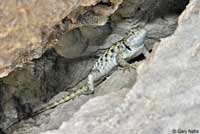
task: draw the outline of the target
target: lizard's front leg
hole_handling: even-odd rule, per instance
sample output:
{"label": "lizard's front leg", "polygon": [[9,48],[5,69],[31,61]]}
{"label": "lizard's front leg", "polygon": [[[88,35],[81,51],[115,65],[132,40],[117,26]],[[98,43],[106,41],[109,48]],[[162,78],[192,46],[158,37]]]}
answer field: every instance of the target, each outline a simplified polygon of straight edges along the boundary
{"label": "lizard's front leg", "polygon": [[87,82],[89,91],[88,89],[88,92],[85,94],[90,94],[94,93],[94,79],[92,74],[89,74],[88,77],[88,81]]}
{"label": "lizard's front leg", "polygon": [[135,65],[131,65],[124,59],[123,58],[121,53],[119,53],[116,57],[117,62],[120,67],[123,67],[123,72],[127,70],[130,72],[131,69],[136,69],[136,66]]}

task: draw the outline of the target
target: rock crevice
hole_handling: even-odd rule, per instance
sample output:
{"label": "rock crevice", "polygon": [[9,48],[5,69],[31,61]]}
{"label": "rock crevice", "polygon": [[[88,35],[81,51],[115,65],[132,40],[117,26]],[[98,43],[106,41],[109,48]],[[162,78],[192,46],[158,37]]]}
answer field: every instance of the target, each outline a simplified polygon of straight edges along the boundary
{"label": "rock crevice", "polygon": [[[197,1],[193,0],[179,18],[178,23],[178,28],[174,34],[176,28],[178,15],[184,10],[188,0],[159,0],[140,1],[138,0],[94,0],[66,1],[62,0],[49,2],[35,0],[35,2],[31,1],[29,4],[22,2],[17,3],[17,14],[19,12],[22,22],[14,21],[10,32],[4,32],[0,33],[0,40],[3,44],[0,47],[3,51],[0,55],[0,76],[5,77],[0,79],[0,127],[5,128],[16,119],[28,114],[40,105],[49,101],[54,101],[71,91],[60,92],[73,86],[86,77],[96,57],[124,35],[130,27],[131,20],[144,19],[149,18],[146,28],[148,35],[158,39],[163,38],[159,44],[156,39],[148,38],[145,40],[145,44],[149,50],[153,50],[150,58],[141,62],[143,58],[139,57],[131,61],[131,63],[136,62],[139,66],[136,72],[126,73],[124,74],[118,70],[97,87],[95,98],[90,100],[94,96],[83,96],[46,113],[50,115],[43,114],[36,119],[30,119],[20,123],[13,133],[28,134],[40,133],[52,129],[56,130],[48,133],[61,133],[66,131],[66,127],[72,133],[77,133],[73,125],[78,122],[86,124],[78,127],[84,133],[94,132],[113,133],[132,132],[132,125],[136,126],[138,133],[140,128],[145,125],[145,121],[149,122],[153,121],[142,117],[151,117],[159,122],[161,121],[154,114],[168,118],[161,110],[166,110],[166,114],[174,114],[170,109],[174,106],[166,107],[154,111],[148,110],[159,105],[158,101],[153,101],[164,95],[163,90],[173,93],[170,89],[177,89],[175,92],[179,93],[183,91],[178,88],[185,79],[186,75],[193,74],[192,68],[197,69],[192,64],[198,66],[198,61],[196,57],[198,54],[198,31],[193,29],[198,23],[199,5]],[[191,36],[191,32],[195,34],[191,39],[196,41],[192,43],[185,38]],[[168,98],[161,103],[168,105]],[[43,7],[33,8],[37,5],[46,5]],[[105,106],[98,102],[109,102]],[[90,121],[98,125],[91,127]],[[144,129],[144,132],[150,129],[157,129],[153,127]],[[197,92],[186,84],[185,87],[191,88],[192,92]],[[195,82],[196,74],[192,79],[191,83]],[[92,105],[96,105],[100,108],[95,109]],[[11,24],[10,25],[1,31],[6,31]],[[104,131],[103,127],[108,127],[109,129]],[[100,113],[103,109],[105,116]],[[188,48],[188,51],[185,51],[183,47]],[[192,53],[193,57],[186,54]],[[59,94],[52,99],[51,99],[55,94]],[[143,116],[138,113],[143,111]],[[132,123],[129,119],[136,120]],[[60,129],[57,128],[64,122]],[[132,111],[138,112],[132,115]],[[135,123],[141,119],[141,123]],[[115,129],[121,126],[121,130]],[[175,76],[181,79],[174,79]],[[155,4],[154,8],[149,8]],[[9,46],[5,44],[14,44]],[[135,83],[134,89],[131,89]],[[93,131],[89,130],[94,127]],[[11,2],[9,6],[13,6]],[[112,98],[110,102],[108,98]],[[88,103],[84,104],[88,99]],[[131,130],[127,130],[128,126]],[[0,22],[3,24],[7,22]],[[190,52],[190,45],[192,48]]]}

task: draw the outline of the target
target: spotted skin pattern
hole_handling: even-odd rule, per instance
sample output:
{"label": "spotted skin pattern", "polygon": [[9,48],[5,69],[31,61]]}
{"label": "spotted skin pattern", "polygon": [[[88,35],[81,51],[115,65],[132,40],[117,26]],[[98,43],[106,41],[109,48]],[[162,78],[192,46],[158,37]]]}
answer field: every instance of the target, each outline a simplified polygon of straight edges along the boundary
{"label": "spotted skin pattern", "polygon": [[108,74],[116,67],[119,65],[120,65],[119,56],[121,57],[121,60],[127,61],[134,58],[139,55],[147,52],[144,45],[144,41],[147,33],[146,30],[140,27],[136,27],[133,29],[131,29],[127,36],[126,36],[122,39],[119,41],[115,43],[107,50],[105,52],[96,62],[93,67],[91,72],[88,76],[88,84],[89,90],[93,92],[94,90],[94,82],[98,81],[100,79]]}

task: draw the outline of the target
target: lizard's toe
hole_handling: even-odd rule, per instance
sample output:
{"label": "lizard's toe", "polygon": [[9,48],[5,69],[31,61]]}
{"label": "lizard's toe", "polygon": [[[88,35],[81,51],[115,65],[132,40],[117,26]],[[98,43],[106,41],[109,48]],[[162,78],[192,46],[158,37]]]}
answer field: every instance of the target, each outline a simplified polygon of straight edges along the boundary
{"label": "lizard's toe", "polygon": [[127,65],[122,68],[119,69],[123,71],[123,73],[127,71],[128,69],[128,72],[131,72],[132,69],[136,70],[136,65],[135,64],[133,65]]}

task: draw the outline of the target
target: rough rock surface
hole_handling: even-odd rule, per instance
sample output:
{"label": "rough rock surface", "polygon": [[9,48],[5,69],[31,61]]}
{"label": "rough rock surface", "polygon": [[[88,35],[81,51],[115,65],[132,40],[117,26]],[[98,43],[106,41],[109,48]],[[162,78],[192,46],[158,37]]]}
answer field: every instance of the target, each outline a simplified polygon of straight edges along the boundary
{"label": "rough rock surface", "polygon": [[[0,57],[0,77],[7,76],[15,67],[24,65],[22,64],[35,58],[39,58],[45,52],[48,45],[46,40],[51,40],[50,37],[45,37],[54,34],[58,34],[53,32],[60,32],[54,30],[53,27],[56,27],[60,23],[63,18],[67,18],[67,22],[68,28],[64,27],[64,32],[77,27],[91,25],[97,26],[100,25],[104,25],[107,21],[108,17],[115,12],[115,11],[122,2],[122,0],[116,0],[110,1],[112,6],[105,5],[110,2],[105,0],[103,8],[101,4],[101,0],[50,0],[52,1],[45,0],[39,1],[41,0],[22,1],[12,0],[2,0],[0,7],[1,14],[0,25],[0,43],[1,41],[0,50],[1,50]],[[101,11],[107,12],[105,13]]]}
{"label": "rough rock surface", "polygon": [[[0,18],[0,43],[1,41],[0,50],[1,50],[0,57],[0,128],[3,128],[24,114],[30,113],[34,108],[42,102],[46,102],[54,95],[74,85],[84,77],[87,75],[90,64],[88,58],[71,60],[64,59],[54,51],[48,49],[53,46],[46,39],[52,40],[58,37],[52,37],[49,35],[58,35],[63,32],[67,34],[69,38],[64,38],[71,40],[70,35],[76,38],[71,41],[67,41],[63,50],[68,50],[67,58],[76,57],[72,53],[79,55],[85,49],[80,49],[80,53],[78,53],[78,48],[83,44],[94,44],[96,45],[101,44],[110,31],[107,25],[102,28],[83,28],[80,30],[76,29],[70,33],[74,33],[76,34],[70,34],[66,32],[71,29],[83,26],[93,25],[94,26],[103,25],[103,23],[98,20],[85,21],[89,15],[89,18],[96,17],[103,18],[101,20],[105,18],[104,23],[106,22],[108,17],[115,11],[122,1],[121,0],[107,1],[101,2],[101,0],[63,0],[41,1],[39,0],[23,1],[2,0],[0,6],[1,13]],[[100,14],[100,10],[103,3],[104,8],[108,5],[110,8],[107,14]],[[102,32],[96,35],[98,37],[93,36],[96,40],[91,41],[91,37],[89,38],[95,30],[92,29],[97,29]],[[60,31],[55,29],[61,23],[65,23],[64,28]],[[73,44],[76,40],[80,40],[77,44]],[[73,49],[67,49],[68,45]],[[94,15],[89,13],[95,11]],[[89,31],[86,35],[84,31]],[[59,46],[55,47],[57,51]],[[81,69],[81,66],[86,67]],[[94,10],[98,7],[98,10]],[[72,51],[76,49],[76,52]]]}
{"label": "rough rock surface", "polygon": [[65,15],[70,13],[73,8],[77,5],[77,1],[70,1],[66,3],[61,0],[58,2],[54,0],[50,2],[46,1],[47,0],[42,1],[38,0],[33,1],[29,1],[3,0],[0,7],[1,13],[0,30],[1,28],[0,35],[0,39],[1,43],[0,48],[1,51],[0,56],[0,77],[6,76],[16,65],[24,62],[25,61],[40,57],[45,46],[41,46],[41,32],[43,27],[47,26],[52,27],[58,20],[59,22],[60,17],[64,17]]}
{"label": "rough rock surface", "polygon": [[179,18],[178,27],[174,34],[167,38],[162,39],[158,46],[154,48],[151,56],[138,67],[138,74],[137,81],[133,88],[120,90],[104,95],[98,96],[88,101],[83,105],[80,108],[71,118],[64,122],[62,124],[59,129],[51,130],[40,134],[65,134],[63,133],[82,134],[119,134],[123,133],[130,134],[134,134],[138,133],[145,134],[167,134],[172,133],[172,129],[189,130],[195,129],[199,131],[199,117],[200,111],[199,107],[200,101],[199,95],[200,91],[200,78],[200,44],[199,46],[200,38],[200,29],[198,28],[200,24],[200,4],[198,0],[191,0],[186,9]]}
{"label": "rough rock surface", "polygon": [[[52,97],[52,92],[60,92],[64,88],[74,84],[83,78],[87,72],[86,68],[90,68],[89,66],[86,66],[88,63],[87,59],[81,62],[79,61],[74,63],[72,62],[68,63],[68,60],[51,55],[52,52],[50,51],[42,57],[39,61],[37,60],[35,67],[28,66],[11,74],[8,78],[4,79],[3,83],[10,86],[5,86],[2,91],[12,92],[14,87],[22,87],[15,96],[20,101],[18,105],[23,109],[26,103],[33,104],[33,108],[37,107],[38,101],[42,100],[47,100]],[[17,133],[38,133],[49,129],[53,129],[61,124],[61,122],[67,120],[86,100],[82,100],[72,102],[69,104],[67,104],[62,107],[63,111],[61,112],[59,107],[51,111],[50,115],[46,114],[42,114],[41,118],[36,118],[36,120],[30,120],[23,122],[19,124],[19,129],[16,130]],[[121,71],[117,71],[110,77],[108,77],[106,81],[100,84],[96,91],[95,96],[106,94],[124,87],[128,88],[132,87],[137,76],[134,71],[130,73],[126,72],[125,74]],[[158,37],[156,38],[169,36],[173,33],[177,23],[177,16],[170,16],[164,20],[159,18],[152,23],[146,25],[146,30],[147,28],[149,34]],[[105,43],[100,46],[99,45],[99,49],[104,49],[108,47],[113,43],[122,38],[124,33],[129,29],[131,23],[126,21],[119,24],[110,36],[106,39]],[[10,110],[11,111],[16,111],[12,107],[4,110],[7,121],[10,117],[12,123],[13,121],[14,115],[8,114]],[[52,99],[50,103],[55,101],[62,97],[67,92],[63,92],[58,95]],[[150,44],[152,44],[156,41],[148,38],[145,42],[146,46],[151,48]],[[46,67],[42,74],[38,74],[43,67]],[[56,113],[60,113],[59,116],[51,118]],[[12,101],[10,100],[6,102],[7,106]],[[4,98],[10,98],[6,93]],[[40,87],[43,90],[35,90]],[[35,126],[34,128],[32,124],[38,124]],[[157,34],[153,33],[158,30]],[[28,79],[27,79],[26,75],[29,75]],[[64,84],[58,84],[63,82],[64,80]],[[38,125],[42,127],[37,128]],[[83,65],[85,68],[81,68]],[[74,71],[78,69],[80,71]],[[70,74],[71,71],[74,74]],[[78,89],[75,86],[74,89]],[[34,93],[37,96],[33,96]],[[39,96],[39,100],[34,98],[38,98]],[[54,121],[54,124],[50,123]],[[76,64],[79,63],[79,66]],[[67,111],[69,110],[70,114]],[[65,116],[66,118],[62,117]]]}
{"label": "rough rock surface", "polygon": [[[14,44],[18,38],[10,38],[4,43],[14,42],[12,47],[8,51],[14,50],[12,56],[8,58],[16,57],[10,63],[15,63],[19,66],[6,77],[0,79],[0,128],[5,128],[16,119],[29,114],[33,109],[37,109],[41,104],[46,103],[56,94],[74,85],[86,76],[94,60],[96,55],[100,54],[102,50],[110,46],[114,42],[120,39],[129,28],[131,18],[137,16],[143,15],[144,11],[148,10],[145,15],[158,18],[145,26],[149,35],[157,38],[169,36],[173,33],[177,25],[177,16],[185,7],[187,0],[150,0],[146,1],[130,0],[124,0],[118,11],[113,13],[122,1],[120,0],[86,0],[69,2],[69,0],[65,1],[52,1],[50,2],[36,1],[17,1],[13,6],[26,5],[30,6],[29,2],[38,3],[37,8],[42,8],[35,11],[35,8],[31,8],[28,15],[33,14],[35,21],[29,21],[33,19],[32,16],[28,17],[28,26],[24,26],[25,23],[20,21],[21,29],[17,32],[21,41],[21,35],[28,36],[27,32],[20,32],[22,28],[25,31],[32,26],[32,22],[38,21],[38,25],[34,25],[33,31],[27,30],[32,36],[32,32],[38,31],[37,38],[40,44],[29,47],[26,43],[19,46],[21,48],[16,51],[21,55],[20,59],[15,53]],[[31,119],[20,123],[14,133],[26,134],[28,133],[33,134],[48,131],[46,130],[58,129],[62,122],[70,119],[88,99],[93,96],[86,97],[84,96],[62,106],[43,114],[37,118]],[[97,88],[98,90],[94,96],[101,96],[114,91],[121,94],[122,99],[134,84],[136,77],[135,72],[123,74],[121,71],[117,71]],[[154,39],[147,39],[144,44],[151,50],[155,41]],[[59,43],[53,44],[47,40],[47,45],[43,39],[59,39]],[[56,100],[69,92],[63,92],[53,98],[51,102]],[[6,72],[5,76],[15,65],[2,70]],[[51,50],[45,51],[47,46],[55,47],[55,51]],[[150,8],[149,7],[153,2],[157,2],[155,8]],[[166,13],[161,13],[156,8],[165,9]],[[111,14],[113,14],[105,25],[103,25]],[[40,57],[29,62],[28,61],[36,57]],[[32,47],[35,51],[28,52]],[[4,1],[4,3],[8,2],[12,5],[13,3],[9,1]],[[9,7],[3,4],[2,8]],[[19,21],[15,21],[17,27]],[[44,16],[47,18],[37,19]],[[8,17],[14,15],[10,13]],[[16,30],[12,26],[11,30]],[[45,52],[41,58],[40,55]],[[10,60],[5,60],[3,62],[7,62]],[[122,88],[123,91],[117,91]],[[53,2],[54,6],[50,6]],[[139,60],[143,57],[138,57]],[[19,19],[24,20],[23,17]],[[123,23],[125,19],[127,22]],[[44,44],[41,45],[42,40]],[[124,86],[127,90],[123,89]],[[38,46],[40,48],[34,48]]]}
{"label": "rough rock surface", "polygon": [[[48,111],[43,114],[35,119],[30,119],[24,122],[21,122],[18,127],[13,133],[16,134],[20,133],[21,134],[32,134],[36,133],[45,132],[46,130],[58,128],[64,120],[65,121],[70,120],[71,116],[78,111],[83,104],[88,101],[89,97],[83,96],[70,102],[62,105],[53,110]],[[94,97],[99,98],[95,96],[100,96],[111,93],[113,95],[108,95],[107,99],[103,100],[102,101],[101,103],[105,103],[105,104],[97,104],[103,106],[106,104],[111,107],[111,108],[108,109],[113,109],[111,105],[118,105],[122,100],[130,89],[134,84],[136,80],[137,76],[137,73],[133,70],[131,73],[127,72],[123,73],[121,70],[115,72],[96,88],[97,90]],[[148,24],[146,27],[149,32],[150,33],[155,31],[151,30],[153,29],[161,32],[159,33],[163,33],[158,35],[161,37],[167,36],[172,33],[174,29],[174,25],[176,24],[176,17],[174,16],[172,17],[166,18],[166,20],[158,19],[153,23],[152,24]],[[122,37],[120,35],[115,33],[121,31],[122,33],[122,27],[120,26],[128,26],[123,23],[119,25],[117,29],[115,29],[114,34],[112,34],[107,38],[105,44],[101,46],[103,47],[107,47],[111,44]],[[67,93],[63,92],[58,95],[51,100],[51,102],[53,102],[58,99],[60,98]],[[113,104],[107,103],[105,102],[112,97],[113,99],[112,103],[115,103]],[[149,45],[148,41],[149,42],[153,42],[148,40],[147,41],[147,45]],[[121,98],[118,98],[119,94]],[[87,112],[90,112],[89,108]],[[169,20],[166,22],[164,21]],[[117,93],[112,93],[115,92]],[[117,98],[115,99],[116,96]]]}

